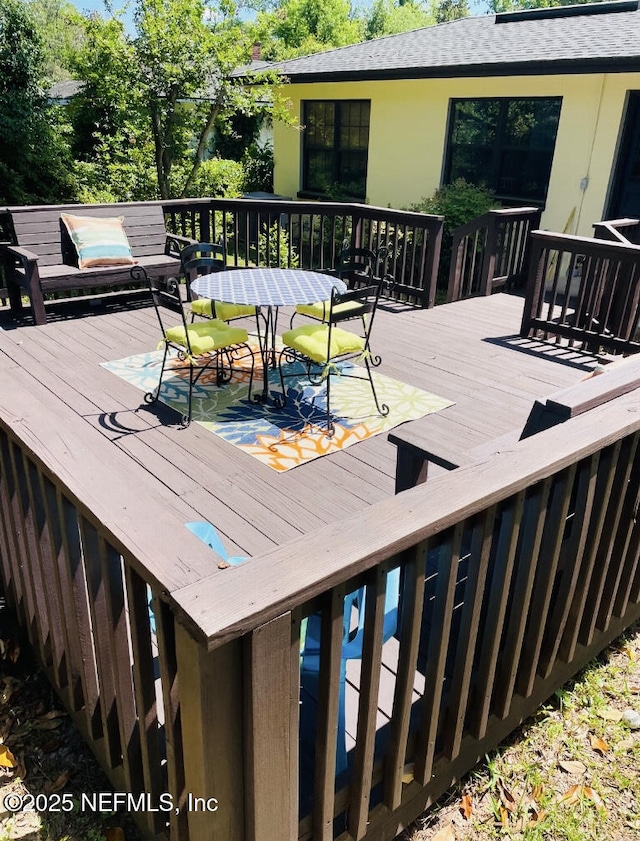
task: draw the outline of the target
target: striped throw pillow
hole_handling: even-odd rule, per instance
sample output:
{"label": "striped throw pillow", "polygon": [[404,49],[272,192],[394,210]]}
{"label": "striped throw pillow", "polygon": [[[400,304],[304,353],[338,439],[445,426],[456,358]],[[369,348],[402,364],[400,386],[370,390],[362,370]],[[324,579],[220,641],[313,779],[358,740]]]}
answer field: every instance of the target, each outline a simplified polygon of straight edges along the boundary
{"label": "striped throw pillow", "polygon": [[61,214],[61,218],[67,229],[78,254],[78,265],[80,269],[105,266],[120,265],[132,265],[136,262],[133,258],[130,246],[122,224],[124,217],[100,218],[75,216],[68,214]]}

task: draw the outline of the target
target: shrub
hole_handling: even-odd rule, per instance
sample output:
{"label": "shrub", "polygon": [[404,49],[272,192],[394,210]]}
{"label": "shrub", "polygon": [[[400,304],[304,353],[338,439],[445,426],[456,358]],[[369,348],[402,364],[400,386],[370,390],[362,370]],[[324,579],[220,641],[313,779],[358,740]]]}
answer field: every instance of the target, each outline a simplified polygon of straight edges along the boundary
{"label": "shrub", "polygon": [[472,184],[461,178],[453,182],[438,188],[432,196],[408,207],[408,210],[445,216],[438,278],[439,286],[447,286],[451,256],[452,233],[455,229],[492,209],[498,208],[502,205],[488,188]]}
{"label": "shrub", "polygon": [[299,257],[294,247],[290,245],[288,232],[278,222],[274,222],[266,229],[258,234],[258,255],[257,264],[261,266],[295,268],[299,267]]}
{"label": "shrub", "polygon": [[194,181],[189,197],[227,197],[232,198],[241,196],[244,185],[245,175],[242,163],[232,160],[215,157],[202,163]]}
{"label": "shrub", "polygon": [[445,216],[445,228],[452,230],[492,209],[501,206],[488,187],[473,185],[461,178],[453,182],[438,188],[430,198],[424,198],[419,202],[410,206],[409,210]]}
{"label": "shrub", "polygon": [[260,146],[253,143],[243,154],[242,162],[244,169],[244,192],[260,191],[273,193],[273,181],[274,165],[273,150],[270,145]]}

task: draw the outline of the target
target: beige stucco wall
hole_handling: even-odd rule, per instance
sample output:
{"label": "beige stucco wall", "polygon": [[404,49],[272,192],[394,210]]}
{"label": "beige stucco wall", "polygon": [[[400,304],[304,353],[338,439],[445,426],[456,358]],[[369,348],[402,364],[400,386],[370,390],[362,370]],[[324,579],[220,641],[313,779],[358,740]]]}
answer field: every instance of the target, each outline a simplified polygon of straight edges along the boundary
{"label": "beige stucco wall", "polygon": [[[561,96],[563,100],[546,208],[542,222],[543,228],[592,236],[592,223],[603,218],[621,126],[627,91],[640,88],[640,74],[593,74],[469,79],[445,79],[346,83],[292,84],[286,88],[293,115],[300,121],[302,99],[371,99],[371,119],[367,189],[367,202],[374,205],[401,208],[432,194],[441,182],[449,103],[453,97],[502,97]],[[275,191],[296,198],[300,183],[301,128],[278,124],[274,127]],[[588,178],[587,189],[581,189],[581,180]]]}

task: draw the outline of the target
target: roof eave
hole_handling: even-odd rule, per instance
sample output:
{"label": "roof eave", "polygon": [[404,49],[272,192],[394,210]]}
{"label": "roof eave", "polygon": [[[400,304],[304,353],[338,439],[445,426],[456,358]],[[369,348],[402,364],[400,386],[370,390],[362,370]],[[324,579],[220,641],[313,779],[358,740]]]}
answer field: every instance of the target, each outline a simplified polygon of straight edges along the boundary
{"label": "roof eave", "polygon": [[290,84],[299,84],[327,82],[383,81],[440,78],[459,78],[549,75],[636,72],[640,71],[640,55],[631,57],[614,56],[609,58],[591,59],[580,58],[530,62],[492,63],[448,66],[359,70],[343,70],[327,72],[291,73],[283,72]]}

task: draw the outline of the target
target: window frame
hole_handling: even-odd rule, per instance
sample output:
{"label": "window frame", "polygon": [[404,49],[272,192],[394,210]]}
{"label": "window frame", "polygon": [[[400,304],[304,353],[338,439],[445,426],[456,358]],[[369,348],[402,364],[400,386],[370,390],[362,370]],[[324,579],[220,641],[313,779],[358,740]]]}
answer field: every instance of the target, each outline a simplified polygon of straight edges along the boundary
{"label": "window frame", "polygon": [[[563,96],[531,96],[497,97],[456,97],[450,99],[443,172],[443,184],[451,184],[455,147],[453,141],[456,125],[456,106],[460,103],[472,102],[485,103],[494,102],[499,104],[499,111],[496,123],[496,138],[490,148],[491,152],[490,180],[470,182],[487,186],[494,194],[496,199],[512,205],[524,203],[544,208],[546,203],[561,116]],[[506,131],[509,104],[522,102],[539,102],[556,103],[558,107],[557,123],[551,148],[540,145],[519,146],[513,143],[509,143]],[[548,160],[545,164],[546,178],[543,195],[531,196],[524,196],[514,192],[509,193],[499,189],[500,177],[506,177],[502,173],[503,158],[504,153],[514,152],[524,150],[540,155],[547,155]]]}
{"label": "window frame", "polygon": [[[364,201],[366,197],[368,172],[368,163],[371,117],[371,99],[326,99],[301,100],[301,124],[304,128],[301,139],[300,183],[299,198],[326,198],[330,197],[326,190],[309,185],[310,153],[322,151],[329,154],[331,158],[331,185],[342,186],[345,182],[345,171],[340,159],[349,154],[360,154],[363,159],[364,180],[361,191],[346,191],[340,196],[346,200]],[[333,107],[333,140],[331,146],[311,146],[306,128],[310,119],[308,108],[318,105]],[[341,130],[344,125],[352,125],[343,114],[344,109],[354,105],[368,107],[366,125],[362,122],[358,124],[359,130],[366,129],[366,147],[341,145]]]}

